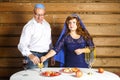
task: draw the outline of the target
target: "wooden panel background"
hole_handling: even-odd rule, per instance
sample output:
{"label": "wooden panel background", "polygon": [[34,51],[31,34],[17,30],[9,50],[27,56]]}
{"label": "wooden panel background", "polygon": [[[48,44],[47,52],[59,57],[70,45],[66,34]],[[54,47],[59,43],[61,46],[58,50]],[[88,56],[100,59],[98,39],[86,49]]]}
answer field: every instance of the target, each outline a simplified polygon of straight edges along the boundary
{"label": "wooden panel background", "polygon": [[21,32],[22,29],[28,20],[32,18],[32,10],[35,3],[42,2],[46,7],[46,13],[47,13],[45,17],[47,21],[51,24],[53,44],[55,44],[56,41],[63,27],[63,24],[67,16],[73,13],[75,13],[79,14],[83,22],[85,23],[86,27],[90,33],[93,37],[94,42],[96,46],[97,59],[96,60],[93,67],[96,68],[102,67],[106,70],[113,72],[119,75],[120,75],[120,28],[119,30],[120,24],[120,0],[59,0],[10,0],[0,0],[0,64],[0,79],[4,80],[8,80],[9,77],[14,73],[22,69],[22,56],[20,52],[18,51],[17,46]]}

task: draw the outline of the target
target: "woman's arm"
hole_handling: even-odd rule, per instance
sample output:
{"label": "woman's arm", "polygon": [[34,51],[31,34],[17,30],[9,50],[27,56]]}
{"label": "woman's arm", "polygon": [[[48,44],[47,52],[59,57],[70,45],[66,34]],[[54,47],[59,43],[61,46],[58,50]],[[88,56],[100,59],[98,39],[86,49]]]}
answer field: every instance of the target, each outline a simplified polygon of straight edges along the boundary
{"label": "woman's arm", "polygon": [[53,50],[50,50],[46,55],[41,57],[41,62],[43,62],[47,60],[49,58],[55,55],[57,53]]}
{"label": "woman's arm", "polygon": [[79,55],[83,53],[90,53],[90,50],[87,46],[86,48],[78,49],[75,50],[75,52],[78,56]]}
{"label": "woman's arm", "polygon": [[49,51],[46,55],[41,57],[41,62],[43,62],[47,60],[48,58],[52,57],[57,53],[63,48],[64,48],[64,44],[65,36],[62,38],[61,39],[58,43],[57,43],[53,49]]}

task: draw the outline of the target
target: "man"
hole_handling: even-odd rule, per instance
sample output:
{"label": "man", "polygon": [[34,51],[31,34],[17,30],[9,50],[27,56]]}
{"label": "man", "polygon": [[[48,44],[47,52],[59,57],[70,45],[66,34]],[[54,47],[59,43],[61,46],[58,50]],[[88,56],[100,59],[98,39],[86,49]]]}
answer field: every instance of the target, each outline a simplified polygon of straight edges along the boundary
{"label": "man", "polygon": [[[51,31],[50,24],[44,19],[45,13],[45,6],[42,4],[36,4],[33,11],[34,15],[33,13],[33,18],[25,25],[22,31],[21,38],[20,36],[20,41],[18,45],[18,48],[19,50],[28,62],[27,66],[29,67],[27,68],[32,68],[37,67],[37,64],[40,63],[40,57],[45,55],[49,50],[51,46]],[[48,61],[44,62],[44,67],[47,67],[48,65]]]}

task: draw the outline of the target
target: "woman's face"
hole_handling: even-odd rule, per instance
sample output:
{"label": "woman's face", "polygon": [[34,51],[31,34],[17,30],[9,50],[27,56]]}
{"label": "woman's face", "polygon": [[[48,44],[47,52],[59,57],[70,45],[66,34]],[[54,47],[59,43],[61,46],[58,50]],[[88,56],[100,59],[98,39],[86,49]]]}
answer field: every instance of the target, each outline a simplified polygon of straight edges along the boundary
{"label": "woman's face", "polygon": [[69,30],[70,28],[70,31],[76,31],[77,27],[77,20],[75,19],[71,19],[70,21],[69,19],[68,26]]}
{"label": "woman's face", "polygon": [[45,11],[46,10],[38,8],[34,10],[34,16],[35,20],[39,23],[42,23],[43,19],[44,19]]}

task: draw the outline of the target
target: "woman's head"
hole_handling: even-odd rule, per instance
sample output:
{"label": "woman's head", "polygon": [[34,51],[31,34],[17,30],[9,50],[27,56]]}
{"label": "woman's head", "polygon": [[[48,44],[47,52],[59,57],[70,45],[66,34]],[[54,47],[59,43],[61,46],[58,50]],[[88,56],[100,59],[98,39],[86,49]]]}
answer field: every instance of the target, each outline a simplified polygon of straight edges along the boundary
{"label": "woman's head", "polygon": [[[92,39],[92,38],[86,29],[84,25],[81,21],[79,17],[80,16],[78,16],[75,14],[72,15],[67,17],[67,18],[65,22],[66,28],[66,34],[70,33],[71,30],[73,30],[72,27],[74,27],[74,29],[76,32],[77,34],[83,36],[85,40]],[[76,28],[77,29],[75,29],[75,28]]]}
{"label": "woman's head", "polygon": [[67,29],[67,33],[68,33],[73,30],[75,30],[77,34],[81,35],[82,33],[82,27],[81,27],[79,18],[76,16],[68,16],[65,23],[66,23]]}

